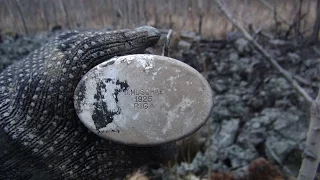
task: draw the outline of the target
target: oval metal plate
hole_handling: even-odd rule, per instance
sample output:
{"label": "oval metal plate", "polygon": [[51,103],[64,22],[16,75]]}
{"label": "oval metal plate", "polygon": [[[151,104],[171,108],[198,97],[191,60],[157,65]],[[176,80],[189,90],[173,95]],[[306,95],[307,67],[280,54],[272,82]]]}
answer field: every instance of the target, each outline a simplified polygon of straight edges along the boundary
{"label": "oval metal plate", "polygon": [[144,146],[165,143],[181,139],[193,133],[201,127],[206,121],[210,115],[213,103],[213,94],[210,86],[204,77],[189,65],[171,58],[157,55],[137,54],[118,57],[113,58],[96,66],[85,75],[79,83],[75,91],[75,108],[79,118],[91,131],[104,138],[114,141],[131,145],[135,145]]}

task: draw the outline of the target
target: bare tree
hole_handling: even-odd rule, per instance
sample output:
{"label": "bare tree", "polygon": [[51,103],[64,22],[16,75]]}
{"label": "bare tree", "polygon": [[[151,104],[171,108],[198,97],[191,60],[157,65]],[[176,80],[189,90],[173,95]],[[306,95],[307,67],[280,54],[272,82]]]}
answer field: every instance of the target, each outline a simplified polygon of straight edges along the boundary
{"label": "bare tree", "polygon": [[66,3],[65,5],[66,2],[64,0],[60,0],[60,5],[65,18],[67,28],[70,29],[71,28],[70,23],[68,11],[66,7]]}
{"label": "bare tree", "polygon": [[8,10],[10,14],[11,19],[13,28],[14,29],[16,30],[16,23],[14,21],[15,18],[14,17],[13,11],[11,6],[10,5],[9,1],[7,0],[5,0],[6,5]]}
{"label": "bare tree", "polygon": [[112,18],[112,25],[115,29],[118,23],[118,19],[119,5],[119,1],[117,0],[112,0],[112,8],[113,6],[112,11],[113,9],[112,13],[113,11],[112,15],[113,13]]}
{"label": "bare tree", "polygon": [[[77,20],[79,21],[77,22],[81,25],[80,26],[86,27],[87,26],[86,22],[87,24],[88,12],[87,10],[86,12],[86,8],[84,2],[85,4],[85,0],[80,0],[79,4],[80,3],[81,14],[81,18]],[[104,5],[104,1],[102,1],[103,6]],[[104,24],[104,21],[103,22]]]}
{"label": "bare tree", "polygon": [[30,34],[29,33],[26,23],[25,16],[23,13],[22,8],[20,1],[21,0],[16,0],[16,5],[17,9],[20,19],[22,22],[24,30],[26,35]]}
{"label": "bare tree", "polygon": [[153,5],[154,17],[154,26],[157,26],[159,23],[158,9],[159,9],[157,5],[157,2],[156,1],[152,1]]}
{"label": "bare tree", "polygon": [[138,0],[136,0],[135,5],[137,7],[133,8],[136,9],[136,24],[140,24],[141,23],[140,20],[141,22],[140,15],[140,4]]}
{"label": "bare tree", "polygon": [[144,21],[146,25],[148,22],[148,13],[147,9],[148,9],[146,0],[143,0],[143,9]]}
{"label": "bare tree", "polygon": [[198,34],[201,35],[202,31],[202,23],[204,14],[203,7],[204,7],[203,2],[204,4],[203,0],[198,0],[198,5],[199,11],[198,16],[199,14],[198,29]]}
{"label": "bare tree", "polygon": [[41,16],[40,14],[44,27],[45,25],[45,30],[48,30],[50,27],[48,12],[46,10],[46,3],[43,1],[41,1],[40,4],[40,12]]}
{"label": "bare tree", "polygon": [[126,14],[125,18],[126,16],[125,20],[126,18],[126,22],[125,22],[128,26],[130,23],[130,18],[129,20],[130,15],[128,14],[130,14],[129,9],[129,2],[125,3],[124,2],[125,10],[124,11]]}
{"label": "bare tree", "polygon": [[301,23],[301,18],[303,17],[302,10],[303,0],[299,0],[299,6],[298,11],[296,15],[295,22],[295,27],[294,25],[295,31],[295,35],[298,40],[301,40],[302,36],[301,38],[302,34],[300,33]]}
{"label": "bare tree", "polygon": [[259,1],[274,13],[277,18],[286,24],[290,26],[292,24],[288,21],[278,13],[276,9],[270,4],[266,1],[264,0],[259,0]]}
{"label": "bare tree", "polygon": [[316,13],[317,11],[316,18],[313,28],[313,32],[311,38],[311,42],[316,43],[314,42],[318,42],[318,38],[320,27],[320,0],[317,0],[317,6]]}
{"label": "bare tree", "polygon": [[[52,2],[52,7],[53,13],[52,11],[53,15],[53,23],[54,25],[58,25],[58,16],[56,4],[56,1],[52,1],[51,4]],[[45,10],[48,11],[48,10],[47,6]]]}
{"label": "bare tree", "polygon": [[172,27],[173,29],[173,25],[174,23],[172,18],[173,18],[174,11],[173,7],[173,3],[172,2],[174,1],[170,0],[169,1],[167,0],[165,1],[166,7],[164,8],[166,12],[167,13],[165,13],[168,18],[168,21],[167,21],[169,25],[170,30]]}

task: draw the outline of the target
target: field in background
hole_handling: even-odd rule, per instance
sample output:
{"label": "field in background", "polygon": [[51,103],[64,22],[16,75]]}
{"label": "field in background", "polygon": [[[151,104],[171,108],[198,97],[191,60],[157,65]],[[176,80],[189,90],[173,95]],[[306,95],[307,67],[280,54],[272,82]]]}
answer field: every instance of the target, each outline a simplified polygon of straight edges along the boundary
{"label": "field in background", "polygon": [[[91,29],[100,29],[108,27],[116,29],[134,27],[140,25],[149,25],[165,29],[172,28],[176,31],[192,31],[197,32],[206,37],[217,38],[222,38],[227,31],[233,30],[232,25],[222,16],[212,0],[109,0],[0,0],[0,30],[4,32],[9,31],[16,32],[20,34],[34,34],[38,32],[50,30],[53,27],[59,25],[64,29],[72,29],[76,28]],[[280,23],[278,27],[289,29],[288,25],[284,23],[276,17],[274,12],[268,8],[259,0],[224,0],[225,3],[237,19],[247,27],[252,23],[253,29],[271,29],[275,27],[275,19]],[[311,32],[316,14],[316,0],[264,0],[272,5],[276,8],[277,16],[283,17],[288,23],[292,23],[297,17],[297,13],[299,9],[299,3],[302,2],[301,11],[300,31],[306,33]],[[202,16],[202,21],[201,26],[199,23]]]}

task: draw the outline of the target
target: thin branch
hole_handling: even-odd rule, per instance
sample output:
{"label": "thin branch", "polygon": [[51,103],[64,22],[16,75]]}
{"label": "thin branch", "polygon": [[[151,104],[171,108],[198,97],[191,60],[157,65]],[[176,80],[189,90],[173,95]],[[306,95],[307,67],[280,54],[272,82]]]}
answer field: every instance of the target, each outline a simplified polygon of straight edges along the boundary
{"label": "thin branch", "polygon": [[313,180],[315,177],[320,159],[320,141],[319,143],[320,135],[320,88],[316,99],[312,102],[310,109],[310,122],[308,131],[307,136],[306,147],[303,154],[303,158],[302,165],[301,165],[299,173],[298,180]]}
{"label": "thin branch", "polygon": [[168,56],[169,54],[169,47],[171,40],[173,31],[172,30],[171,28],[168,32],[166,41],[165,42],[163,48],[162,55],[164,56]]}
{"label": "thin branch", "polygon": [[299,94],[309,103],[311,103],[312,99],[306,92],[293,78],[291,74],[280,66],[277,62],[270,54],[266,52],[260,44],[256,42],[253,38],[237,21],[231,14],[222,4],[220,0],[215,0],[215,1],[219,8],[223,13],[236,28],[242,32],[244,36],[256,49],[275,69],[290,83],[297,92]]}
{"label": "thin branch", "polygon": [[[304,34],[299,31],[298,32],[296,27],[299,26],[296,24],[300,23],[300,21],[307,15],[306,13],[300,16],[298,17],[300,18],[295,18],[295,20],[292,24],[292,26],[291,24],[285,35],[285,37],[288,37],[292,29],[295,29],[295,33],[298,34]],[[300,29],[299,27],[298,29]]]}
{"label": "thin branch", "polygon": [[276,9],[270,4],[264,0],[258,0],[269,9],[275,14],[276,17],[277,15],[277,18],[284,22],[286,24],[290,26],[291,24],[291,23],[287,21],[287,20],[277,13]]}

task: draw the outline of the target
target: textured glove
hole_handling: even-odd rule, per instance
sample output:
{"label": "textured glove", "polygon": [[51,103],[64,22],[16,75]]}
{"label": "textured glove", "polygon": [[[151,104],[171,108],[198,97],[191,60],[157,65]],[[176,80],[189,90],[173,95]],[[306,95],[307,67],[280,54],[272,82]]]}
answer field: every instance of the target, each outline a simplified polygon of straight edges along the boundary
{"label": "textured glove", "polygon": [[118,174],[124,174],[133,169],[149,162],[169,159],[174,156],[176,147],[173,143],[155,147],[132,147],[119,144],[103,139],[89,131],[79,120],[74,109],[73,98],[75,87],[83,75],[94,66],[115,56],[130,54],[143,53],[146,48],[155,44],[159,40],[160,34],[154,27],[143,26],[135,29],[106,32],[102,31],[89,31],[83,32],[71,31],[58,36],[47,44],[34,52],[24,59],[6,68],[0,75],[0,171],[0,179],[107,179]]}

